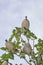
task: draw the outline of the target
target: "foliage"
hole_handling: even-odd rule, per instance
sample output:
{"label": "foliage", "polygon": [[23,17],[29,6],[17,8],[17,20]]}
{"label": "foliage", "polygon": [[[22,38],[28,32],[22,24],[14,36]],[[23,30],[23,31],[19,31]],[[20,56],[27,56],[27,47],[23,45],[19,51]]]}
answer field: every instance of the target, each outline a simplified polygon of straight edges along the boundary
{"label": "foliage", "polygon": [[[29,30],[27,28],[25,32],[23,32],[22,29],[17,27],[12,32],[11,36],[10,37],[8,41],[12,42],[13,39],[15,40],[13,42],[14,44],[13,45],[15,49],[15,53],[13,53],[10,51],[5,47],[0,48],[2,50],[8,52],[8,53],[4,53],[4,54],[2,54],[2,56],[0,57],[2,59],[0,60],[0,65],[2,64],[2,60],[4,61],[5,60],[7,59],[8,60],[8,59],[11,59],[14,60],[14,54],[15,54],[21,58],[23,58],[27,63],[32,65],[31,62],[33,62],[34,64],[35,65],[36,62],[36,65],[43,65],[43,59],[42,59],[42,55],[43,55],[43,40],[37,38],[37,36],[34,33]],[[34,45],[33,52],[35,47],[37,51],[36,51],[36,53],[35,52],[30,56],[28,55],[28,57],[31,57],[29,58],[29,61],[27,61],[26,56],[27,54],[25,54],[25,52],[23,51],[22,47],[23,47],[23,44],[25,44],[25,41],[23,39],[21,39],[21,36],[23,34],[28,40],[31,39],[32,41],[35,41],[36,40],[38,42],[36,45],[35,42],[33,43]],[[10,63],[10,65],[13,65]],[[18,65],[18,64],[15,64],[15,65]],[[18,50],[18,52],[16,52]],[[22,65],[21,63],[20,65]],[[38,40],[38,41],[37,40]]]}

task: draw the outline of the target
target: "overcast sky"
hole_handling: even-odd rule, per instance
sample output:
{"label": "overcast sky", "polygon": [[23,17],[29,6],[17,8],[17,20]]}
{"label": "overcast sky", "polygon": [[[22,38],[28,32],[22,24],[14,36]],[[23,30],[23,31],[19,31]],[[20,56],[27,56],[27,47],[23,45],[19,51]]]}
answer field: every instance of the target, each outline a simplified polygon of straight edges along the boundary
{"label": "overcast sky", "polygon": [[[0,46],[5,46],[5,39],[8,39],[10,37],[11,33],[12,30],[14,29],[15,27],[21,27],[21,24],[26,15],[27,16],[30,22],[30,30],[35,33],[37,36],[43,39],[43,0],[0,0]],[[20,61],[20,58],[19,58],[15,56],[15,62],[13,62],[13,65],[14,65],[15,62],[19,63],[19,62],[22,62],[23,63],[23,65],[28,65],[28,64],[26,64],[26,62],[23,61]],[[2,52],[1,53],[2,53]],[[19,60],[18,60],[19,59]],[[17,62],[18,61],[18,62]]]}

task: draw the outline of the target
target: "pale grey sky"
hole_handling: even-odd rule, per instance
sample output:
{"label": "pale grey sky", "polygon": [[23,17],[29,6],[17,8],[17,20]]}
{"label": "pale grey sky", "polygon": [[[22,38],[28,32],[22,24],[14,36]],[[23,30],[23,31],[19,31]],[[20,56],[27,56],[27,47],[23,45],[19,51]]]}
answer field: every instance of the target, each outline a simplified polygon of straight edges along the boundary
{"label": "pale grey sky", "polygon": [[[26,15],[27,16],[30,22],[30,30],[33,32],[39,37],[43,39],[43,0],[0,0],[0,46],[5,46],[5,39],[8,39],[11,34],[11,32],[15,27],[21,27],[21,24]],[[26,62],[23,61],[20,61],[20,58],[19,58],[15,56],[15,62],[19,63],[19,62],[22,62],[23,63],[23,65],[28,65],[28,64],[26,64]],[[2,52],[1,53],[2,53]],[[17,59],[17,60],[16,59]],[[19,60],[18,60],[19,59]],[[18,62],[17,62],[18,61]],[[13,63],[14,63],[14,62]]]}

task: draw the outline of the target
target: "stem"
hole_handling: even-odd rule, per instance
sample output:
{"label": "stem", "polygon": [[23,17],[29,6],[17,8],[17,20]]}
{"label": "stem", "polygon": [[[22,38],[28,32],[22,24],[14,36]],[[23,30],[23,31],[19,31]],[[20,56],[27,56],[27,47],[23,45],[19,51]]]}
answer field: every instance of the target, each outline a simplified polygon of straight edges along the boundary
{"label": "stem", "polygon": [[43,51],[43,47],[39,54],[37,60],[38,58],[38,65],[40,65],[40,59],[42,62],[41,54]]}
{"label": "stem", "polygon": [[[22,58],[30,65],[32,65],[32,64],[28,62],[26,58]],[[18,56],[20,55],[14,54]]]}
{"label": "stem", "polygon": [[34,39],[33,41],[33,52],[34,50]]}
{"label": "stem", "polygon": [[26,58],[22,58],[30,65],[32,65],[32,64],[28,62]]}
{"label": "stem", "polygon": [[[33,55],[36,61],[37,62],[33,64],[38,65],[38,61],[36,57],[35,58],[34,49],[34,39],[33,42]],[[34,61],[33,60],[33,62],[34,62]]]}

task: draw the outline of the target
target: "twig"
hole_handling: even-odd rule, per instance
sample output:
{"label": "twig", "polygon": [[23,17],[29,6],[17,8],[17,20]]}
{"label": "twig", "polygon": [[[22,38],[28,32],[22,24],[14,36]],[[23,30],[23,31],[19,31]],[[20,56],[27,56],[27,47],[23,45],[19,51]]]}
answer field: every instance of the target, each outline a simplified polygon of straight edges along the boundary
{"label": "twig", "polygon": [[[32,65],[32,64],[28,62],[26,58],[22,58],[30,65]],[[19,55],[15,53],[15,55],[19,56]]]}
{"label": "twig", "polygon": [[34,39],[33,41],[33,52],[34,50]]}
{"label": "twig", "polygon": [[32,64],[28,62],[26,58],[22,58],[30,65],[32,65]]}

